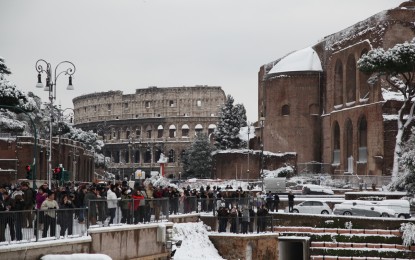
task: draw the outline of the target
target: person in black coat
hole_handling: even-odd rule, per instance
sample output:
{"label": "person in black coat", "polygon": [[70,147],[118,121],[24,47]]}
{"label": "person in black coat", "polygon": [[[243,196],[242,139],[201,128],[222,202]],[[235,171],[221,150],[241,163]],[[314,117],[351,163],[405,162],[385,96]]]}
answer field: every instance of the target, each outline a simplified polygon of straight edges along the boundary
{"label": "person in black coat", "polygon": [[218,232],[226,232],[226,228],[228,220],[229,215],[229,211],[228,208],[225,207],[225,203],[222,203],[218,211],[218,214],[219,228]]}
{"label": "person in black coat", "polygon": [[72,235],[73,231],[73,210],[74,206],[70,198],[67,194],[63,194],[60,203],[60,209],[58,213],[58,223],[61,227],[60,232],[60,236],[64,237],[67,229],[68,231],[68,235]]}
{"label": "person in black coat", "polygon": [[6,241],[5,240],[6,236],[5,235],[7,225],[9,225],[9,229],[10,235],[11,240],[15,240],[15,227],[14,222],[13,213],[11,213],[14,207],[14,201],[10,196],[7,191],[6,191],[1,194],[3,199],[0,202],[0,211],[2,212],[0,215],[0,242]]}
{"label": "person in black coat", "polygon": [[262,205],[260,209],[258,210],[257,215],[257,233],[261,232],[265,232],[266,226],[266,219],[268,215],[268,209],[264,206],[266,205]]}
{"label": "person in black coat", "polygon": [[290,214],[293,211],[294,201],[295,196],[294,195],[291,190],[288,195],[288,207]]}

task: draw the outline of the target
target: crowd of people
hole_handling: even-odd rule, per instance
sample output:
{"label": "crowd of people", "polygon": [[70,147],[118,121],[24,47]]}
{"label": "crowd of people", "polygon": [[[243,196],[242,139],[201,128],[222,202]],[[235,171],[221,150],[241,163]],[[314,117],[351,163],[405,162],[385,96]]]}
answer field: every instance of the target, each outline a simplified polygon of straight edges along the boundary
{"label": "crowd of people", "polygon": [[[264,200],[255,193],[249,190],[245,191],[241,188],[235,189],[229,186],[225,188],[207,186],[196,189],[188,186],[179,190],[175,185],[155,186],[150,182],[137,182],[133,187],[129,187],[126,181],[113,183],[81,184],[68,183],[62,186],[53,185],[50,189],[48,183],[44,183],[36,190],[30,187],[30,183],[24,181],[14,187],[6,186],[0,188],[0,242],[5,241],[6,228],[8,227],[11,240],[22,240],[22,228],[33,229],[34,236],[40,230],[43,237],[56,236],[56,226],[60,227],[59,236],[72,235],[74,222],[79,224],[100,225],[109,225],[117,223],[135,224],[161,220],[171,214],[199,212],[217,212],[219,219],[220,232],[226,232],[226,223],[230,222],[230,232],[239,232],[239,224],[242,233],[253,232],[253,224],[256,216],[257,220],[257,232],[265,231],[265,218],[270,210],[278,210],[278,203],[274,196],[272,204],[268,198]],[[117,212],[120,217],[116,219]]]}

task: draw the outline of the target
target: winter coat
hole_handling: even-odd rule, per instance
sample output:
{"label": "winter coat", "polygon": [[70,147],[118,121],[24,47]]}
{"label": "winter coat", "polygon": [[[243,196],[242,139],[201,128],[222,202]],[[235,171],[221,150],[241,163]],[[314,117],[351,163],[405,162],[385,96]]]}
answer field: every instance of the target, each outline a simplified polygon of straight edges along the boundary
{"label": "winter coat", "polygon": [[61,205],[61,209],[65,209],[63,210],[58,211],[57,216],[57,222],[59,225],[72,222],[73,220],[73,215],[74,211],[68,209],[73,209],[74,207],[73,203],[69,200],[67,202]]}
{"label": "winter coat", "polygon": [[36,209],[40,209],[43,202],[44,201],[47,199],[47,193],[42,193],[44,194],[38,193],[37,192],[36,199]]}
{"label": "winter coat", "polygon": [[138,210],[138,207],[141,206],[142,206],[142,200],[143,202],[145,198],[144,197],[141,193],[141,192],[137,195],[136,193],[132,195],[133,203],[133,209],[134,211]]}
{"label": "winter coat", "polygon": [[54,200],[51,200],[47,199],[42,203],[41,208],[42,210],[46,210],[45,213],[45,217],[46,215],[52,218],[55,218],[55,209],[59,209],[59,207],[58,203]]}
{"label": "winter coat", "polygon": [[242,214],[242,221],[245,222],[250,222],[250,213],[248,208],[244,208],[246,209],[243,209]]}
{"label": "winter coat", "polygon": [[109,209],[112,208],[116,208],[117,206],[117,196],[110,188],[107,192],[107,205]]}

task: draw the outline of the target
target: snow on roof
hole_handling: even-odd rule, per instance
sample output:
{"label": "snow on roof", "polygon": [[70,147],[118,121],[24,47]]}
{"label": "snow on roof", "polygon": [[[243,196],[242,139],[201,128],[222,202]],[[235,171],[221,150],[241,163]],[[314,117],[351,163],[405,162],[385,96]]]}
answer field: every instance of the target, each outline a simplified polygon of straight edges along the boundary
{"label": "snow on roof", "polygon": [[301,50],[292,53],[283,58],[270,70],[268,74],[297,71],[322,71],[321,62],[317,54],[310,46]]}
{"label": "snow on roof", "polygon": [[402,93],[398,92],[392,91],[382,88],[382,96],[385,101],[389,100],[404,101],[404,97]]}

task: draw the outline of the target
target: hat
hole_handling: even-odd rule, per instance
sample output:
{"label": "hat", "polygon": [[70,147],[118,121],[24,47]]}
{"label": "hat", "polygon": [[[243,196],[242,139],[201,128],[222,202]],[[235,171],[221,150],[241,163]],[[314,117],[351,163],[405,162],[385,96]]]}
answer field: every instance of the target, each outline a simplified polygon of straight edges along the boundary
{"label": "hat", "polygon": [[47,193],[48,197],[54,194],[54,192],[50,190],[48,190]]}

